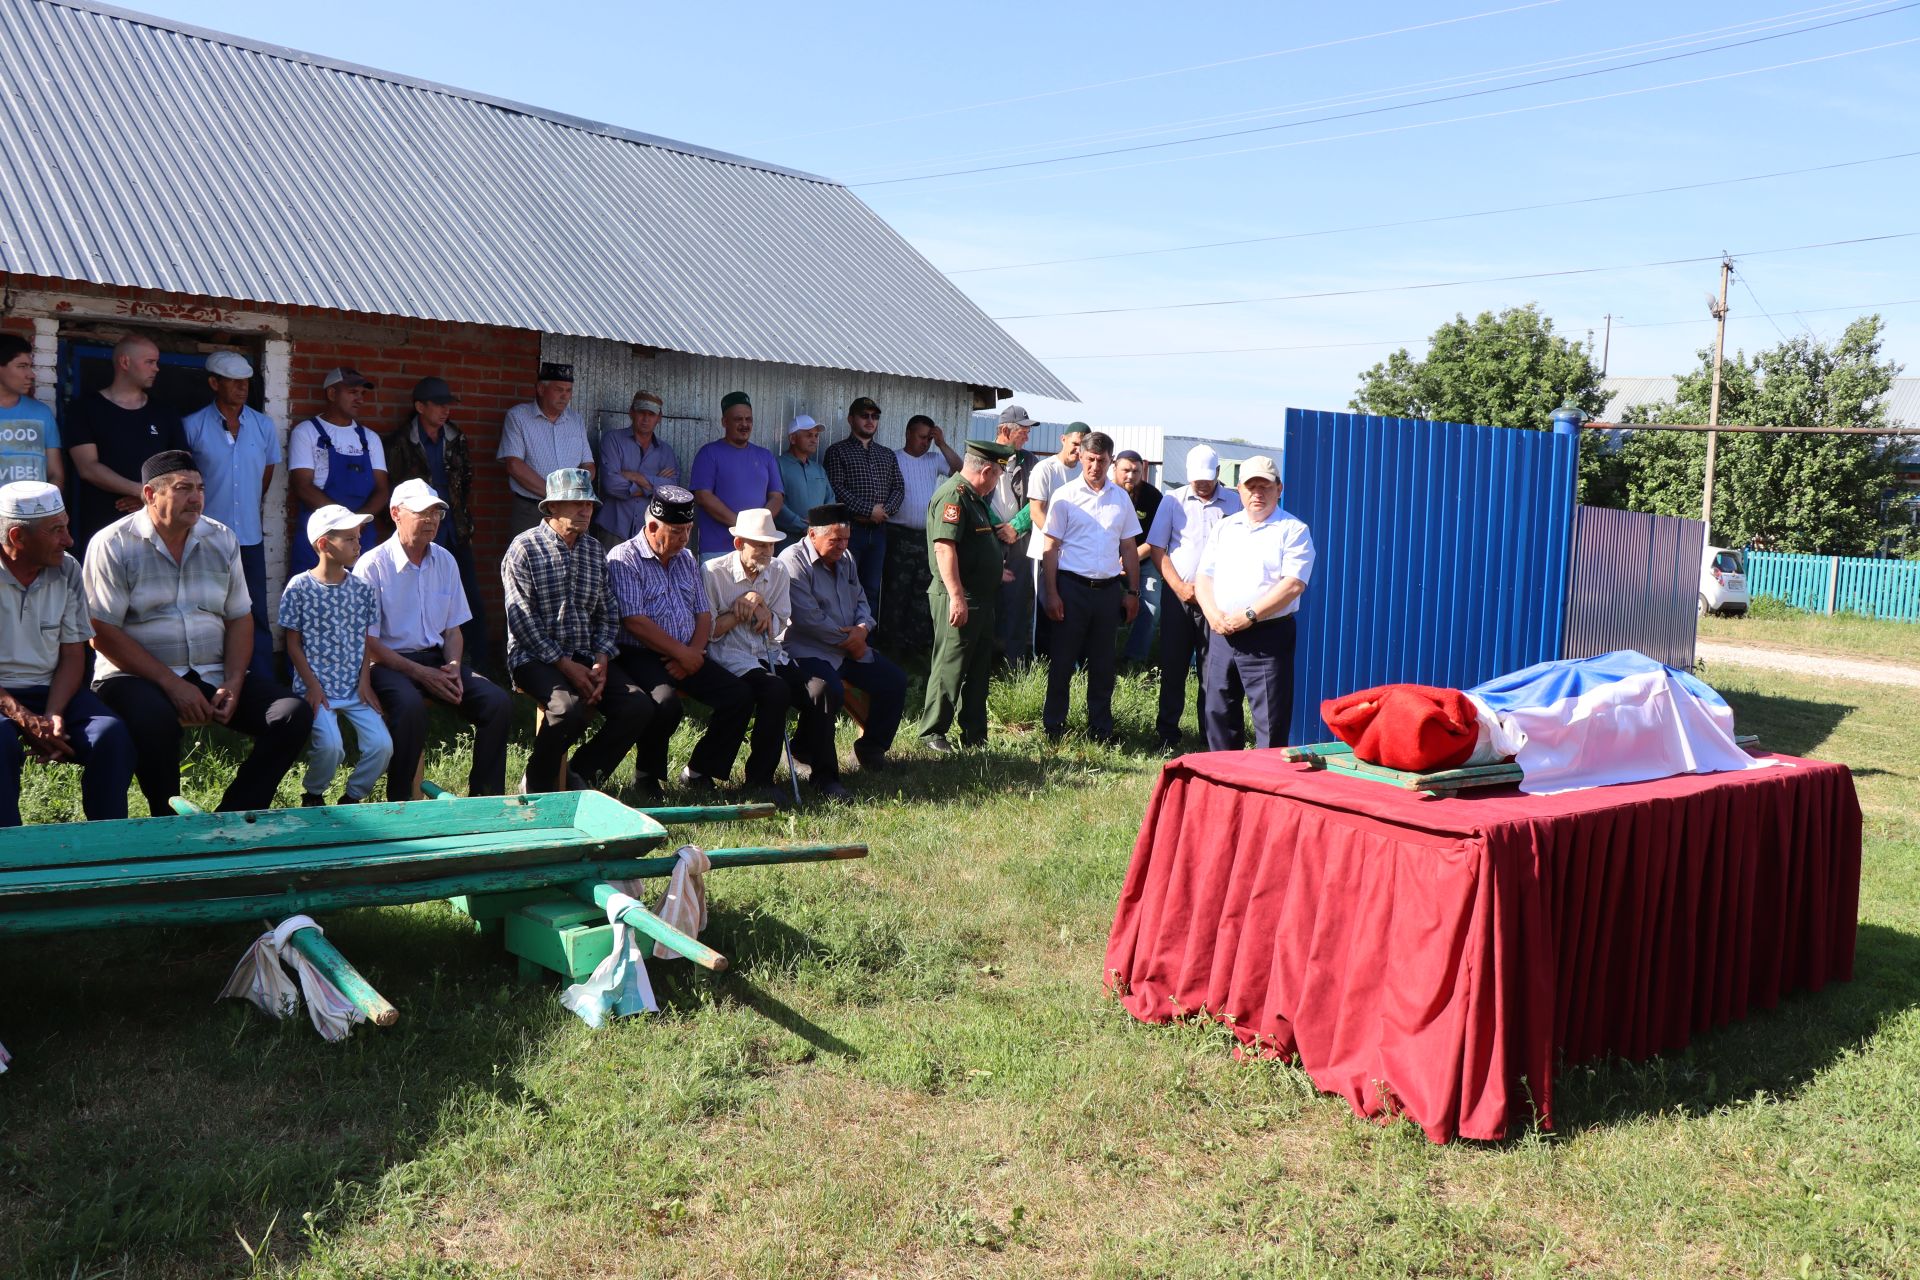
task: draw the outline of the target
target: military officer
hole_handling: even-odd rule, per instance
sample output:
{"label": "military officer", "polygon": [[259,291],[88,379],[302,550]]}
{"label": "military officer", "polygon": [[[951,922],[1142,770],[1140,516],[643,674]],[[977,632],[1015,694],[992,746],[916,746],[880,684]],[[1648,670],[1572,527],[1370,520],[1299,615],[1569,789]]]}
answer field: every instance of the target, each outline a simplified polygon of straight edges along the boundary
{"label": "military officer", "polygon": [[1017,450],[992,441],[968,441],[961,471],[938,486],[928,507],[925,532],[928,558],[936,571],[927,591],[934,630],[934,646],[919,731],[924,746],[940,755],[954,750],[945,733],[958,714],[961,746],[983,745],[987,734],[987,694],[995,634],[995,608],[999,595],[1005,547],[1018,540],[1013,528],[995,515],[990,504],[1002,470]]}

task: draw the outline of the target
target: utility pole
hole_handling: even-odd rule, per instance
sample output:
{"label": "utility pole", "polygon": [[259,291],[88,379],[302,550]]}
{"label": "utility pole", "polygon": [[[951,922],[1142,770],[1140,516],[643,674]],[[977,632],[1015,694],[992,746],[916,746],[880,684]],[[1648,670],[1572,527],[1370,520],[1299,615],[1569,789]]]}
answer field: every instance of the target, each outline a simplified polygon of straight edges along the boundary
{"label": "utility pole", "polygon": [[1712,513],[1717,447],[1717,433],[1712,429],[1718,426],[1721,393],[1725,324],[1728,308],[1728,288],[1733,269],[1732,258],[1723,253],[1718,301],[1710,303],[1710,310],[1717,323],[1713,376],[1709,411],[1702,511],[1702,521],[1706,525],[1709,543],[1712,535]]}
{"label": "utility pole", "polygon": [[1610,313],[1604,316],[1605,324],[1603,344],[1602,375],[1603,379],[1607,376],[1610,352],[1610,344],[1611,322],[1613,318]]}

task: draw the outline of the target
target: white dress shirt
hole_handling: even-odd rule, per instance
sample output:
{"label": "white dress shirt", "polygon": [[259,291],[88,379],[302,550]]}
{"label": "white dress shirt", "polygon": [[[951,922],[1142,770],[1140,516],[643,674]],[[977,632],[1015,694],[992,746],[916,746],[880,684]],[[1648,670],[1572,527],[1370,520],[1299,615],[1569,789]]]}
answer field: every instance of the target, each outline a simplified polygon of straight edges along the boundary
{"label": "white dress shirt", "polygon": [[[1064,485],[1080,477],[1080,470],[1077,464],[1070,465],[1060,462],[1057,453],[1040,460],[1030,474],[1028,486],[1028,502],[1036,500],[1051,503],[1057,491]],[[1028,549],[1028,557],[1038,563],[1044,556],[1044,537],[1032,537]],[[1045,532],[1043,528],[1036,528],[1035,533]]]}
{"label": "white dress shirt", "polygon": [[[1308,526],[1278,506],[1267,519],[1256,524],[1245,510],[1224,519],[1208,542],[1197,575],[1212,578],[1214,600],[1220,611],[1228,616],[1245,612],[1287,577],[1309,583],[1316,555]],[[1298,596],[1271,617],[1283,617],[1298,610]]]}
{"label": "white dress shirt", "polygon": [[895,451],[905,488],[905,496],[898,512],[891,522],[918,530],[925,530],[927,513],[934,493],[944,478],[952,473],[946,458],[937,448],[930,447],[918,459],[901,450]]}
{"label": "white dress shirt", "polygon": [[1095,492],[1081,476],[1056,489],[1047,511],[1046,535],[1061,542],[1058,569],[1096,580],[1110,578],[1122,573],[1121,541],[1135,539],[1141,531],[1130,495],[1110,480]]}
{"label": "white dress shirt", "polygon": [[469,621],[472,616],[454,556],[438,543],[429,544],[427,554],[417,566],[412,563],[396,534],[361,556],[352,572],[372,587],[379,607],[379,624],[368,633],[397,653],[410,653],[443,645],[444,633]]}

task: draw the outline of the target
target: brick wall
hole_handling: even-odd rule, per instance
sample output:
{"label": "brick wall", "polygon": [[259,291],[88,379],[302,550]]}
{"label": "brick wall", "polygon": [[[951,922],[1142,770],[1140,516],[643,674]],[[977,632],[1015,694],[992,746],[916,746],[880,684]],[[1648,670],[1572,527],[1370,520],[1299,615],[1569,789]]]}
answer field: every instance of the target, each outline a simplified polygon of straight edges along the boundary
{"label": "brick wall", "polygon": [[444,377],[461,400],[453,420],[468,436],[474,464],[475,559],[489,622],[496,635],[502,635],[503,609],[497,568],[506,548],[508,492],[503,471],[492,462],[506,410],[531,396],[540,353],[540,335],[527,331],[427,321],[296,311],[291,318],[290,422],[298,422],[325,408],[320,384],[327,371],[343,364],[356,368],[376,384],[363,411],[363,425],[385,432],[393,431],[412,410],[411,389],[419,379],[430,375]]}

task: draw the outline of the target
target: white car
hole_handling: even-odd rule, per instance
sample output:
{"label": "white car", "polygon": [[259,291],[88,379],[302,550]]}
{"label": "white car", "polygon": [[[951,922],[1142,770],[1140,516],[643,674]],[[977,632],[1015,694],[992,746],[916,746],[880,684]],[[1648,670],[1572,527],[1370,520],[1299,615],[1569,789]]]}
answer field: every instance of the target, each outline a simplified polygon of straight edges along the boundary
{"label": "white car", "polygon": [[1704,553],[1699,592],[1698,612],[1703,616],[1708,614],[1737,615],[1747,613],[1750,600],[1743,554],[1738,548],[1707,547]]}

